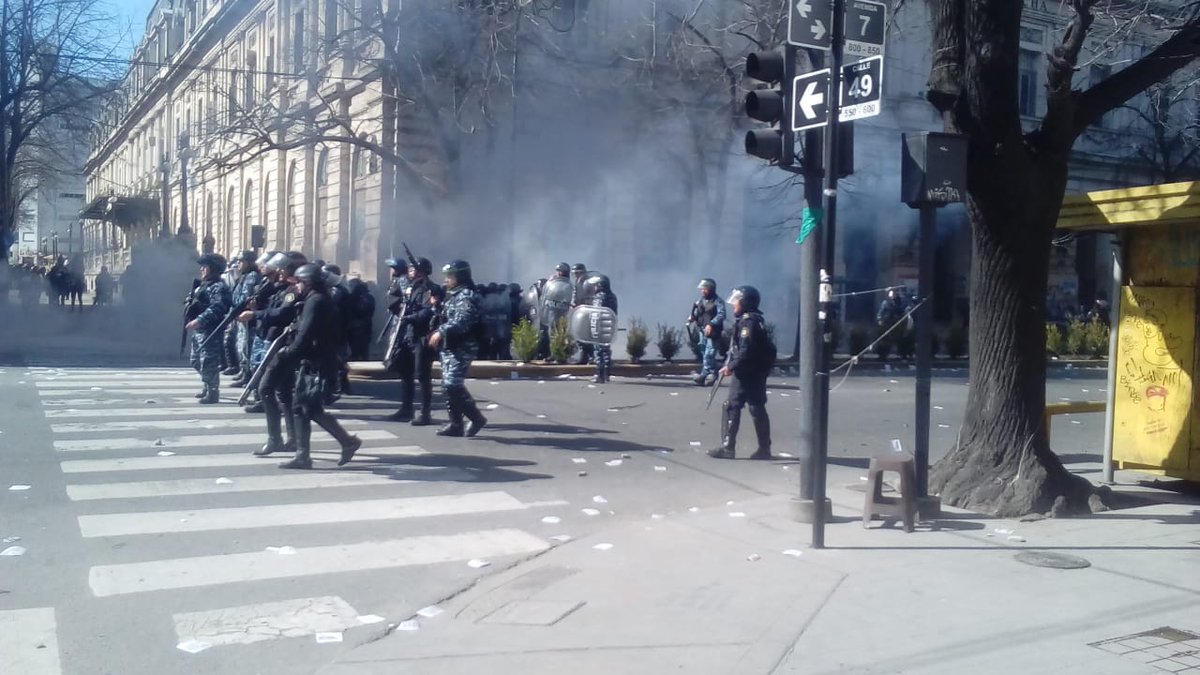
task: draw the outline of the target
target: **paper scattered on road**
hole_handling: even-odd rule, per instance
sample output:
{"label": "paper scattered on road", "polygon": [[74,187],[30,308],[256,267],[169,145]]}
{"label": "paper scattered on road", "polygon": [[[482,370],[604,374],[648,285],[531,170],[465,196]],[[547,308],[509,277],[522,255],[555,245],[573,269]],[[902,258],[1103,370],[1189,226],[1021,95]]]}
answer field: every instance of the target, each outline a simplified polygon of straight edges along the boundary
{"label": "paper scattered on road", "polygon": [[541,523],[550,524],[557,524],[561,522],[560,518],[556,516],[546,516],[541,519]]}
{"label": "paper scattered on road", "polygon": [[613,545],[610,543],[599,543],[595,545],[594,544],[593,549],[601,551],[606,551],[612,549]]}
{"label": "paper scattered on road", "polygon": [[280,555],[295,555],[297,552],[295,548],[291,546],[283,546],[279,547],[273,546],[269,546],[265,548],[267,551],[276,553]]}
{"label": "paper scattered on road", "polygon": [[781,393],[780,396],[783,397],[790,397],[790,394],[786,393]]}
{"label": "paper scattered on road", "polygon": [[414,619],[409,619],[398,624],[396,628],[401,631],[418,631],[420,628],[419,622]]}
{"label": "paper scattered on road", "polygon": [[657,465],[654,467],[654,471],[660,472],[664,472],[668,470],[666,466]]}
{"label": "paper scattered on road", "polygon": [[938,427],[939,428],[947,429],[950,428],[950,425],[946,424],[940,424],[939,422]]}
{"label": "paper scattered on road", "polygon": [[690,444],[689,445],[693,447],[699,447],[703,444],[699,441],[692,441],[688,443]]}
{"label": "paper scattered on road", "polygon": [[11,546],[0,552],[0,556],[21,556],[25,554],[26,548],[19,546]]}
{"label": "paper scattered on road", "polygon": [[9,491],[25,491],[31,489],[31,485],[19,484],[14,484],[9,487]]}
{"label": "paper scattered on road", "polygon": [[667,517],[663,514],[653,513],[655,514],[651,514],[651,519],[658,520],[664,519]]}
{"label": "paper scattered on road", "polygon": [[623,462],[619,459],[616,459],[605,462],[605,466],[614,467],[621,466]]}
{"label": "paper scattered on road", "polygon": [[1012,534],[1007,537],[1007,541],[1017,542],[1019,543],[1026,542],[1026,540],[1023,536]]}
{"label": "paper scattered on road", "polygon": [[235,482],[226,477],[220,477],[215,480],[215,484],[222,485],[231,485]]}
{"label": "paper scattered on road", "polygon": [[609,408],[608,407],[607,412],[617,412],[620,410],[617,408]]}
{"label": "paper scattered on road", "polygon": [[700,512],[700,507],[696,507],[692,506],[694,507],[689,507],[688,511],[691,512]]}
{"label": "paper scattered on road", "polygon": [[726,503],[726,506],[731,506],[735,504],[736,503],[732,500],[728,500]]}
{"label": "paper scattered on road", "polygon": [[761,560],[761,556],[755,553],[748,556],[747,555],[747,560],[751,562],[756,562],[760,560]]}
{"label": "paper scattered on road", "polygon": [[159,451],[156,455],[163,457],[174,456],[176,453],[169,451]]}
{"label": "paper scattered on road", "polygon": [[1081,421],[1077,420],[1071,420],[1071,423],[1074,424],[1081,424]]}
{"label": "paper scattered on road", "polygon": [[589,384],[588,383],[587,388],[596,388],[596,385],[594,384]]}
{"label": "paper scattered on road", "polygon": [[535,416],[537,417],[535,418],[542,419],[546,419],[547,416],[543,414],[539,414]]}
{"label": "paper scattered on road", "polygon": [[386,619],[380,615],[361,615],[356,618],[362,624],[366,625],[378,623],[382,622]]}
{"label": "paper scattered on road", "polygon": [[933,406],[933,409],[938,410],[944,410],[943,406]]}
{"label": "paper scattered on road", "polygon": [[417,615],[426,618],[432,618],[444,613],[444,610],[434,604],[423,608],[417,611]]}
{"label": "paper scattered on road", "polygon": [[0,543],[9,544],[22,540],[20,536],[10,536],[0,539]]}
{"label": "paper scattered on road", "polygon": [[468,561],[467,565],[474,569],[478,569],[486,567],[492,564],[488,561],[480,559],[473,559]]}
{"label": "paper scattered on road", "polygon": [[211,644],[193,639],[178,643],[177,645],[177,649],[193,654],[199,653],[211,647]]}
{"label": "paper scattered on road", "polygon": [[584,458],[572,458],[572,462],[578,464],[584,464],[588,461]]}
{"label": "paper scattered on road", "polygon": [[668,395],[673,396],[677,396],[680,394],[677,392],[672,392]]}
{"label": "paper scattered on road", "polygon": [[899,383],[898,380],[892,379],[891,380],[890,378],[889,383],[893,384],[897,384]]}
{"label": "paper scattered on road", "polygon": [[596,516],[600,514],[599,510],[591,508],[582,508],[581,512],[589,516]]}
{"label": "paper scattered on road", "polygon": [[103,388],[96,386],[94,386],[89,389],[92,391],[101,391],[102,389]]}
{"label": "paper scattered on road", "polygon": [[777,456],[783,458],[790,458],[794,457],[794,455],[790,453],[779,452],[781,453],[776,453]]}
{"label": "paper scattered on road", "polygon": [[485,405],[485,409],[490,410],[495,410],[499,408],[499,404],[493,403],[486,406]]}
{"label": "paper scattered on road", "polygon": [[802,556],[803,552],[797,549],[787,549],[781,553],[786,556],[798,558]]}
{"label": "paper scattered on road", "polygon": [[340,632],[317,632],[315,635],[316,642],[319,644],[334,643],[338,643],[343,642],[343,634]]}
{"label": "paper scattered on road", "polygon": [[1001,534],[1006,535],[1011,534],[1014,532],[1010,529],[996,528],[992,531],[996,534]]}
{"label": "paper scattered on road", "polygon": [[746,513],[742,512],[731,512],[730,511],[729,516],[735,518],[742,518],[746,517]]}
{"label": "paper scattered on road", "polygon": [[549,538],[552,540],[560,543],[564,543],[571,540],[573,538],[569,535],[556,535]]}

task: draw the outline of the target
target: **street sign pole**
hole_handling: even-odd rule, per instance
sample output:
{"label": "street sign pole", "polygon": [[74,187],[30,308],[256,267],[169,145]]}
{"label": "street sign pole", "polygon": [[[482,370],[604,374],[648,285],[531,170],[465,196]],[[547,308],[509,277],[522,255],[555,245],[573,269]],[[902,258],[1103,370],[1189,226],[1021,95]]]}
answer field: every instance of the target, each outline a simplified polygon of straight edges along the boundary
{"label": "street sign pole", "polygon": [[[836,214],[838,175],[838,150],[841,85],[845,23],[845,0],[833,0],[828,100],[829,110],[829,121],[826,127],[823,146],[824,156],[824,222],[820,232],[822,247],[822,268],[832,277],[836,268]],[[811,542],[813,548],[824,548],[824,533],[827,516],[825,508],[828,447],[829,388],[830,372],[834,346],[831,341],[833,322],[829,307],[822,307],[824,315],[820,323],[822,335],[819,367],[813,376],[813,387],[816,393],[815,420],[813,426],[816,432],[815,444],[812,498],[815,504]]]}

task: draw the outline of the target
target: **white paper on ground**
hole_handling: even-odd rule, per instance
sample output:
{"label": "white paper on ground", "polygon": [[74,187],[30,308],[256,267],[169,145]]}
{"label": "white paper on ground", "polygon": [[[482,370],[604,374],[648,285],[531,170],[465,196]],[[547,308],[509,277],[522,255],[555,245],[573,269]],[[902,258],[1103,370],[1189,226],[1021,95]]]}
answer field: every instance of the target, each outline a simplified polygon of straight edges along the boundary
{"label": "white paper on ground", "polygon": [[673,396],[677,396],[680,394],[677,392],[671,392],[670,395]]}
{"label": "white paper on ground", "polygon": [[156,455],[163,457],[174,456],[176,453],[169,451],[159,451]]}
{"label": "white paper on ground", "polygon": [[588,461],[584,458],[572,458],[572,462],[578,464],[584,464]]}
{"label": "white paper on ground", "polygon": [[656,514],[651,514],[651,519],[657,520],[664,519],[666,516],[663,514],[654,513]]}
{"label": "white paper on ground", "polygon": [[659,472],[663,472],[667,470],[667,466],[655,465],[654,470]]}
{"label": "white paper on ground", "polygon": [[535,416],[539,419],[546,419],[546,415],[542,414],[539,414]]}
{"label": "white paper on ground", "polygon": [[414,619],[411,619],[404,621],[397,625],[397,630],[406,631],[415,631],[419,630],[420,626],[418,621]]}
{"label": "white paper on ground", "polygon": [[596,516],[600,514],[600,511],[592,508],[582,508],[581,512],[589,516]]}
{"label": "white paper on ground", "polygon": [[688,443],[690,444],[689,445],[693,447],[699,447],[703,444],[699,441],[692,441]]}
{"label": "white paper on ground", "polygon": [[0,552],[0,556],[22,556],[26,551],[25,547],[19,546],[11,546]]}
{"label": "white paper on ground", "polygon": [[1022,542],[1026,542],[1026,539],[1022,536],[1013,534],[1008,536],[1007,539],[1010,541],[1021,543]]}
{"label": "white paper on ground", "polygon": [[468,561],[467,565],[474,569],[478,569],[486,567],[490,565],[490,562],[485,560],[479,559],[473,559]]}
{"label": "white paper on ground", "polygon": [[803,553],[801,550],[795,549],[787,549],[782,552],[783,555],[793,557],[801,557]]}
{"label": "white paper on ground", "polygon": [[622,466],[623,461],[619,459],[616,459],[605,462],[605,465],[611,467]]}
{"label": "white paper on ground", "polygon": [[561,522],[561,518],[554,516],[546,516],[541,519],[541,523],[550,524],[557,524]]}
{"label": "white paper on ground", "polygon": [[343,642],[343,634],[340,632],[319,632],[315,634],[316,643],[320,644],[331,643],[338,643]]}
{"label": "white paper on ground", "polygon": [[691,512],[698,512],[700,511],[699,507],[695,507],[693,506],[694,507],[689,507],[688,511]]}
{"label": "white paper on ground", "polygon": [[593,546],[594,550],[606,551],[612,549],[613,545],[610,543],[599,543]]}
{"label": "white paper on ground", "polygon": [[748,556],[747,555],[747,560],[751,562],[756,562],[760,560],[761,560],[761,556],[755,553]]}
{"label": "white paper on ground", "polygon": [[746,517],[746,513],[742,512],[731,512],[730,511],[729,516],[735,518],[742,518]]}
{"label": "white paper on ground", "polygon": [[485,405],[485,409],[490,410],[495,410],[499,408],[499,404],[493,403],[486,406]]}
{"label": "white paper on ground", "polygon": [[9,486],[9,491],[25,491],[31,489],[31,485],[18,484]]}
{"label": "white paper on ground", "polygon": [[432,618],[444,613],[444,610],[434,604],[423,608],[417,611],[418,615],[425,618]]}
{"label": "white paper on ground", "polygon": [[593,497],[593,502],[600,504],[606,503],[609,501],[602,496],[598,495]]}
{"label": "white paper on ground", "polygon": [[573,538],[569,535],[556,535],[550,537],[550,539],[557,542],[564,543],[571,540]]}
{"label": "white paper on ground", "polygon": [[212,646],[208,643],[192,639],[177,644],[177,649],[193,654],[201,652],[211,647]]}
{"label": "white paper on ground", "polygon": [[378,623],[382,622],[386,619],[380,615],[361,615],[356,618],[360,623],[365,625]]}
{"label": "white paper on ground", "polygon": [[21,536],[11,536],[0,539],[0,543],[8,544],[17,542],[21,540]]}
{"label": "white paper on ground", "polygon": [[215,483],[219,485],[231,485],[235,482],[226,477],[220,477],[216,479]]}

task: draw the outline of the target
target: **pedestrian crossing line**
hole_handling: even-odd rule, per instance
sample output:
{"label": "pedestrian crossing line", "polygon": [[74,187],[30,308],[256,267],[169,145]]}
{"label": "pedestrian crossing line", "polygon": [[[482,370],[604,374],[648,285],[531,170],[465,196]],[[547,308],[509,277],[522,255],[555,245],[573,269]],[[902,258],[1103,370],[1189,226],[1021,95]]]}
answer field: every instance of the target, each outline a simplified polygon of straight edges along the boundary
{"label": "pedestrian crossing line", "polygon": [[190,382],[194,383],[193,390],[198,390],[202,385],[198,374],[190,378],[157,379],[128,382],[116,381],[111,379],[91,380],[71,380],[35,381],[34,384],[40,389],[54,390],[63,389],[78,389],[82,387],[99,387],[103,390],[119,391],[130,388],[153,388],[178,387]]}
{"label": "pedestrian crossing line", "polygon": [[81,535],[86,538],[172,533],[181,533],[388,520],[521,510],[531,508],[506,492],[494,491],[462,494],[368,500],[264,505],[245,507],[80,515],[78,519]]}
{"label": "pedestrian crossing line", "polygon": [[61,675],[62,671],[57,636],[56,611],[52,608],[32,608],[26,609],[0,611],[0,673],[18,675]]}
{"label": "pedestrian crossing line", "polygon": [[[111,422],[89,422],[50,424],[51,432],[58,434],[138,431],[143,430],[167,431],[197,429],[265,429],[266,423],[265,418],[260,415],[247,416],[244,412],[239,419],[181,420],[130,420]],[[364,426],[368,424],[368,420],[354,419],[342,419],[341,424],[346,427]]]}
{"label": "pedestrian crossing line", "polygon": [[[266,441],[264,432],[252,433],[186,435],[155,439],[127,437],[100,439],[83,439],[57,440],[53,442],[56,450],[64,452],[77,452],[111,450],[126,450],[203,447],[247,446],[260,445]],[[362,441],[393,440],[398,437],[390,431],[377,429],[366,429],[355,433]],[[313,428],[313,442],[331,439],[326,433],[318,428]],[[265,424],[261,419],[259,424]]]}
{"label": "pedestrian crossing line", "polygon": [[296,549],[295,555],[282,555],[269,551],[184,558],[92,567],[89,572],[89,584],[94,596],[101,597],[175,589],[205,587],[225,584],[424,565],[514,555],[527,555],[549,549],[549,544],[542,539],[514,528],[466,532],[450,535],[431,535],[392,540]]}
{"label": "pedestrian crossing line", "polygon": [[[44,411],[47,418],[56,419],[95,418],[99,417],[108,418],[133,417],[133,418],[181,416],[204,417],[247,417],[247,413],[239,407],[215,406],[197,406],[192,398],[192,407],[157,407],[149,405],[138,408],[49,409]],[[346,409],[327,406],[326,410],[333,414],[389,414],[395,411],[395,406],[383,407]],[[115,401],[120,404],[128,401]]]}
{"label": "pedestrian crossing line", "polygon": [[[120,395],[141,397],[146,396],[192,395],[200,391],[201,386],[197,383],[190,387],[144,389],[140,388],[128,389],[109,389],[103,392],[87,389],[40,389],[38,393],[44,399],[64,396],[95,395],[99,393],[110,395]],[[236,397],[227,395],[222,399],[222,402],[235,403]],[[234,388],[230,391],[242,392],[241,388]],[[195,398],[187,399],[194,402]],[[135,399],[125,399],[131,401]]]}
{"label": "pedestrian crossing line", "polygon": [[[60,462],[61,471],[68,474],[87,473],[113,473],[129,471],[162,470],[256,466],[270,465],[265,459],[246,452],[197,455],[177,455],[165,457],[154,456],[96,460],[71,460]],[[375,459],[390,456],[417,456],[429,453],[418,447],[410,446],[397,448],[363,448],[354,457],[361,459]],[[335,449],[323,450],[314,448],[312,452],[318,460],[325,459],[319,456],[325,454],[340,454],[340,450]],[[322,439],[327,443],[333,439]]]}
{"label": "pedestrian crossing line", "polygon": [[34,375],[38,382],[50,382],[80,380],[90,380],[102,377],[111,380],[125,381],[173,379],[178,380],[189,379],[194,380],[198,378],[198,373],[194,371],[122,372],[102,371],[60,374],[47,373]]}
{"label": "pedestrian crossing line", "polygon": [[[67,495],[73,501],[144,498],[236,492],[240,493],[251,492],[393,485],[434,480],[469,480],[474,476],[465,470],[451,467],[433,467],[422,474],[422,480],[410,480],[398,478],[403,473],[398,471],[394,474],[354,471],[299,473],[294,472],[268,475],[235,476],[230,484],[217,484],[213,478],[90,484],[70,484],[66,486]],[[234,456],[244,460],[233,466],[274,466],[260,457]],[[378,453],[358,453],[355,457],[367,460],[382,456]],[[404,454],[416,455],[427,454],[422,449],[414,447],[412,451]]]}

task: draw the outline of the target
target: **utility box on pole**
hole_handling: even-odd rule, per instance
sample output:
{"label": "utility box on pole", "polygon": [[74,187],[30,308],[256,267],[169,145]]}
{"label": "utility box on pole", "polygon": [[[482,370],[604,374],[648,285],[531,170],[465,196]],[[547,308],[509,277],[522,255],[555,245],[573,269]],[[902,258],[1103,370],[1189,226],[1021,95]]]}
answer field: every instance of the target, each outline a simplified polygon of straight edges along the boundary
{"label": "utility box on pole", "polygon": [[901,180],[902,201],[915,209],[922,205],[938,205],[963,201],[966,190],[967,160],[967,140],[965,136],[938,132],[903,133],[902,173]]}

